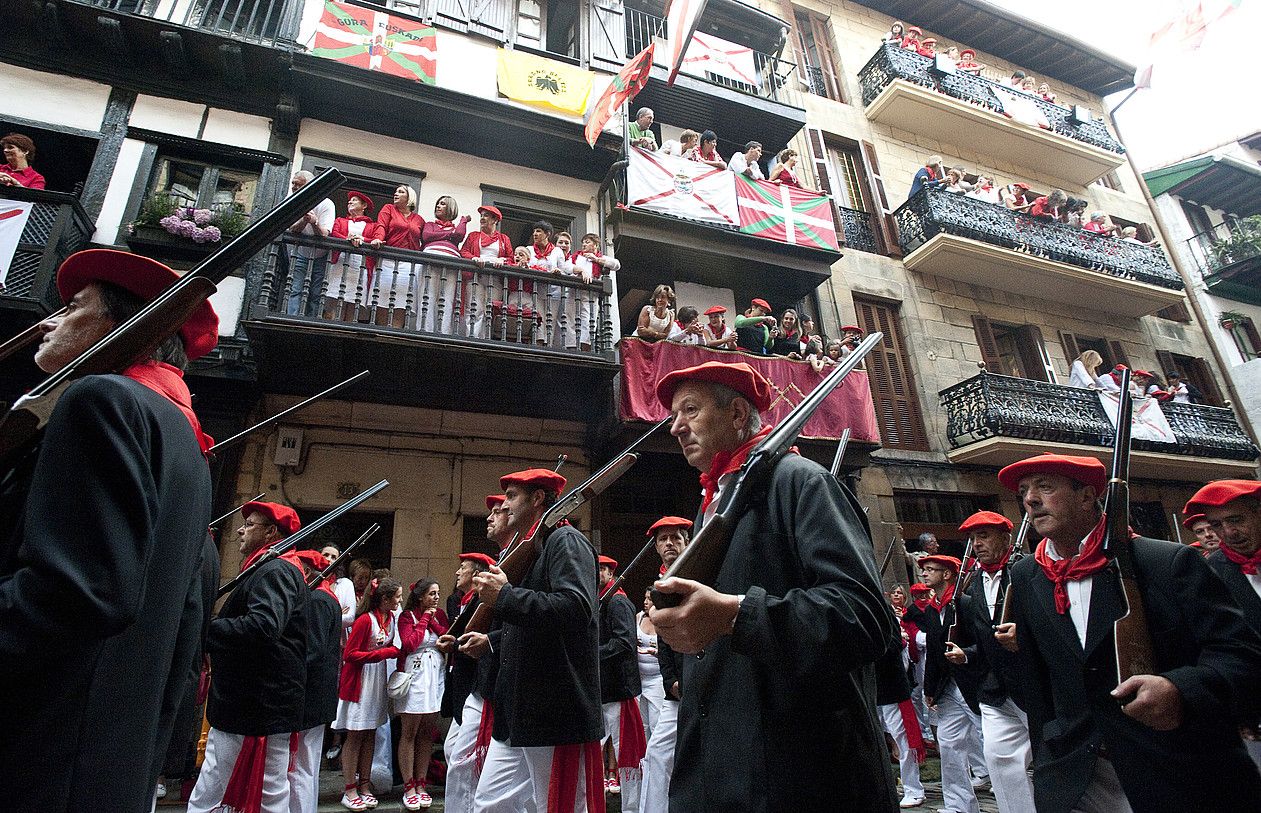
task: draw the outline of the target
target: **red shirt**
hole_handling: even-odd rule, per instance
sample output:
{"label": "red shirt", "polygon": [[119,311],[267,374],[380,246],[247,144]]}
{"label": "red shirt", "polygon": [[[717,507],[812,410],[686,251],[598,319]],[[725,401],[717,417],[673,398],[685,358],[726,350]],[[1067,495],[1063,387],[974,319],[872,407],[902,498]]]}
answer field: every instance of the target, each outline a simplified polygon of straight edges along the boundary
{"label": "red shirt", "polygon": [[793,172],[786,168],[782,167],[771,180],[780,182],[784,185],[790,186],[798,188],[803,188],[796,176]]}
{"label": "red shirt", "polygon": [[467,259],[475,259],[481,256],[481,248],[494,242],[498,244],[498,257],[510,262],[513,254],[513,247],[507,235],[498,231],[490,236],[479,230],[471,233],[466,237],[460,249],[461,256]]}
{"label": "red shirt", "polygon": [[457,250],[465,238],[467,219],[462,219],[456,222],[436,220],[424,222],[421,235],[422,247],[438,243],[444,243]]}
{"label": "red shirt", "polygon": [[420,238],[425,222],[422,217],[413,212],[405,215],[391,203],[383,206],[378,216],[377,222],[382,230],[385,244],[392,247],[416,250],[420,249]]}
{"label": "red shirt", "polygon": [[358,702],[360,698],[362,679],[362,668],[365,663],[371,663],[399,657],[400,653],[399,649],[388,643],[377,648],[371,632],[372,626],[371,612],[377,612],[389,620],[383,631],[392,631],[393,621],[388,612],[382,614],[377,611],[371,611],[358,617],[352,626],[344,647],[343,662],[340,673],[338,694],[339,699]]}
{"label": "red shirt", "polygon": [[1030,216],[1049,218],[1053,219],[1058,217],[1059,213],[1059,209],[1048,206],[1048,196],[1043,196],[1035,199],[1032,206],[1029,211]]}
{"label": "red shirt", "polygon": [[434,615],[412,611],[401,613],[398,622],[401,655],[406,656],[420,649],[427,632],[432,631],[438,636],[445,634],[449,627],[446,615],[444,610],[438,609]]}
{"label": "red shirt", "polygon": [[0,172],[4,172],[14,178],[21,187],[41,190],[45,189],[45,180],[42,175],[29,166],[23,170],[16,169],[5,163],[0,166]]}

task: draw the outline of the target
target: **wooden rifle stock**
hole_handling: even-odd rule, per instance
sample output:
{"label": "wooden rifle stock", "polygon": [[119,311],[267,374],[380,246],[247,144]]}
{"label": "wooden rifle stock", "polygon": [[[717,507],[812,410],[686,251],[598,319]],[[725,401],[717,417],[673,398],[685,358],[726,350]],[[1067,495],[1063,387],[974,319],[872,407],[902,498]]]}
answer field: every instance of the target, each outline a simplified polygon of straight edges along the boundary
{"label": "wooden rifle stock", "polygon": [[1005,568],[1008,574],[1008,584],[1002,595],[1000,617],[999,624],[1010,623],[1011,611],[1011,582],[1010,577],[1011,567],[1025,555],[1025,547],[1027,535],[1032,523],[1027,511],[1023,516],[1013,545],[1011,555]]}
{"label": "wooden rifle stock", "polygon": [[273,425],[284,418],[329,395],[340,390],[370,374],[370,370],[365,370],[295,405],[261,421],[242,431],[222,441],[216,443],[207,450],[208,454],[218,453],[253,433]]}
{"label": "wooden rifle stock", "polygon": [[[1105,504],[1103,551],[1117,568],[1127,612],[1114,623],[1114,639],[1118,684],[1137,674],[1152,674],[1154,669],[1154,649],[1134,565],[1129,524],[1129,503],[1128,484],[1130,445],[1132,425],[1132,395],[1130,389],[1130,370],[1122,370],[1113,457]],[[1133,698],[1122,698],[1123,705]]]}
{"label": "wooden rifle stock", "polygon": [[[703,526],[665,574],[664,578],[686,578],[712,586],[725,559],[736,524],[747,508],[753,494],[770,476],[777,464],[793,445],[809,418],[825,399],[883,338],[882,333],[874,332],[868,336],[752,450],[744,464],[730,484],[723,489],[716,512]],[[677,607],[681,602],[679,595],[654,589],[651,594],[654,605],[659,608]]]}
{"label": "wooden rifle stock", "polygon": [[161,343],[174,334],[216,289],[216,285],[273,241],[290,226],[343,183],[344,177],[338,170],[330,168],[254,222],[244,231],[175,282],[124,323],[116,327],[81,354],[16,401],[0,422],[0,458],[6,459],[29,445],[47,422],[60,395],[74,379],[86,375],[116,372],[150,356]]}
{"label": "wooden rifle stock", "polygon": [[322,570],[312,575],[311,579],[307,582],[307,586],[313,589],[323,582],[344,561],[359,547],[379,531],[381,526],[377,523],[373,523],[365,532],[353,542]]}

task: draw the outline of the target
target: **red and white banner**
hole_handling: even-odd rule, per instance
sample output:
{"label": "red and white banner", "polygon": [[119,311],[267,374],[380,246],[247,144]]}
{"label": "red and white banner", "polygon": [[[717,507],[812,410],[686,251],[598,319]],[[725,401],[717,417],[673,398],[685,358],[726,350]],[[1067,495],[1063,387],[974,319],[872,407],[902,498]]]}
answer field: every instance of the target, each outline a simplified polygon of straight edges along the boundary
{"label": "red and white banner", "polygon": [[[1132,422],[1131,437],[1135,440],[1144,440],[1172,444],[1176,443],[1177,439],[1169,425],[1157,400],[1149,397],[1134,397],[1132,401]],[[1116,427],[1119,408],[1119,393],[1099,391],[1099,400],[1113,427]]]}
{"label": "red and white banner", "polygon": [[735,189],[735,173],[690,160],[632,147],[629,156],[627,201],[631,207],[657,212],[675,217],[736,228],[740,223]]}
{"label": "red and white banner", "polygon": [[667,85],[672,86],[684,60],[688,45],[694,34],[707,0],[670,0],[665,16],[668,68]]}
{"label": "red and white banner", "polygon": [[[652,342],[628,336],[619,345],[623,364],[620,414],[622,419],[658,422],[669,414],[657,399],[655,392],[657,382],[671,371],[697,365],[707,361],[746,362],[770,381],[774,398],[770,409],[762,414],[763,425],[775,426],[819,384],[828,371],[816,372],[808,362],[772,356],[758,356],[736,351],[720,351],[698,346],[665,341]],[[850,428],[853,440],[880,443],[880,437],[867,373],[856,369],[828,396],[805,424],[801,437],[808,439],[838,439],[845,428]]]}
{"label": "red and white banner", "polygon": [[29,202],[19,202],[4,200],[0,202],[0,291],[4,290],[6,278],[15,252],[34,204]]}
{"label": "red and white banner", "polygon": [[700,78],[706,78],[706,74],[712,74],[736,82],[756,87],[760,86],[753,50],[701,32],[695,32],[686,52],[681,71]]}
{"label": "red and white banner", "polygon": [[840,251],[830,197],[814,191],[766,181],[750,180],[737,173],[732,173],[735,180],[740,219],[740,232],[788,244],[835,251]]}

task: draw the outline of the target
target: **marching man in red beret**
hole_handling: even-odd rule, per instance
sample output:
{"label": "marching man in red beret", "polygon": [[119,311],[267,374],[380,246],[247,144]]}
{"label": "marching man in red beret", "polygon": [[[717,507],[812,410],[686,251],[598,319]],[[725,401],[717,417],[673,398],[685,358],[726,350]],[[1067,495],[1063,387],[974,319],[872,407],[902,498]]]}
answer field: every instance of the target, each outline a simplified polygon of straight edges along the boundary
{"label": "marching man in red beret", "polygon": [[[207,813],[222,807],[241,809],[256,802],[264,813],[281,813],[289,810],[288,768],[290,759],[290,734],[303,731],[306,691],[307,622],[306,617],[309,594],[301,564],[291,553],[260,565],[227,596],[207,631],[206,648],[211,660],[212,678],[207,710],[210,728],[202,767],[188,804],[188,811]],[[300,529],[300,519],[291,507],[269,502],[248,502],[240,509],[245,521],[238,530],[243,572],[266,554],[269,548]],[[261,759],[265,763],[262,772],[253,769]]]}
{"label": "marching man in red beret", "polygon": [[1261,641],[1234,605],[1223,582],[1214,576],[1202,556],[1188,546],[1136,536],[1129,541],[1154,652],[1154,674],[1134,675],[1118,686],[1113,623],[1127,613],[1119,578],[1101,546],[1105,529],[1100,504],[1109,474],[1097,459],[1046,453],[1010,465],[998,472],[1001,485],[1019,494],[1035,530],[1044,538],[1034,554],[1011,567],[1011,592],[1033,756],[1035,802],[1039,811],[1156,811],[1261,809],[1261,778],[1240,740],[1235,720],[1257,712],[1257,677],[1261,672]]}
{"label": "marching man in red beret", "polygon": [[[680,606],[650,611],[659,636],[678,652],[691,655],[684,663],[676,758],[670,789],[671,810],[897,810],[884,734],[876,715],[872,664],[898,641],[897,625],[881,591],[869,537],[827,469],[791,453],[777,463],[761,496],[739,517],[715,585],[671,577],[655,584],[658,590],[680,596]],[[701,533],[753,448],[766,436],[761,417],[773,401],[770,383],[747,364],[710,362],[666,374],[657,385],[657,397],[673,416],[671,430],[689,464],[701,472],[702,501],[698,516]],[[740,759],[732,760],[733,742],[743,748]]]}
{"label": "marching man in red beret", "polygon": [[[217,343],[217,316],[205,303],[146,359],[116,374],[83,376],[63,390],[52,409],[38,447],[0,475],[4,482],[0,504],[0,750],[10,809],[61,810],[87,805],[104,810],[148,810],[153,800],[157,771],[199,655],[203,629],[203,572],[217,580],[218,555],[207,534],[211,505],[211,478],[203,453],[213,441],[201,431],[182,372],[188,361],[206,354]],[[146,257],[110,250],[87,250],[71,255],[57,271],[57,288],[68,309],[43,321],[35,362],[44,373],[57,373],[178,280],[175,271]]]}
{"label": "marching man in red beret", "polygon": [[[509,584],[501,568],[494,566],[473,579],[480,601],[492,608],[503,629],[495,649],[499,654],[499,669],[493,692],[493,733],[474,800],[474,811],[571,810],[585,801],[589,809],[601,810],[605,789],[600,747],[604,727],[600,704],[598,600],[596,554],[589,540],[565,521],[544,536],[525,543],[542,546],[536,562],[520,586]],[[546,469],[530,469],[501,477],[508,517],[508,531],[528,540],[548,508],[553,505],[566,484],[565,477]],[[549,808],[549,796],[559,801]]]}
{"label": "marching man in red beret", "polygon": [[993,790],[1001,811],[1034,810],[1033,789],[1027,774],[1031,761],[1027,716],[1024,711],[1016,655],[1004,648],[996,637],[996,631],[1014,636],[1014,623],[1000,624],[1003,610],[1002,604],[1010,582],[1009,568],[1013,559],[1012,534],[1013,523],[1003,515],[990,511],[979,511],[968,517],[958,529],[971,537],[972,549],[979,571],[967,585],[959,627],[958,644],[947,644],[946,657],[953,665],[967,664],[966,670],[978,679],[977,699],[980,711],[983,751]]}

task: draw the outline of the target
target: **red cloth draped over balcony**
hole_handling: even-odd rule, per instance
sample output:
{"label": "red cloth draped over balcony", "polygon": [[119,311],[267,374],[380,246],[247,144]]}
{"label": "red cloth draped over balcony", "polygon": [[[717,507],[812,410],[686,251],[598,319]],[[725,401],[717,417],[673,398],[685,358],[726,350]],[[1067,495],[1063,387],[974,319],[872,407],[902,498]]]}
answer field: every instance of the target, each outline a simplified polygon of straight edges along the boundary
{"label": "red cloth draped over balcony", "polygon": [[[660,378],[671,371],[714,360],[747,362],[767,378],[773,387],[774,400],[768,414],[763,415],[764,422],[775,425],[810,392],[816,387],[830,368],[818,373],[806,362],[771,356],[760,357],[738,352],[726,352],[671,342],[647,342],[629,336],[620,343],[622,357],[621,420],[659,421],[668,415],[655,396],[655,387]],[[852,440],[879,443],[880,437],[867,375],[865,371],[855,370],[823,402],[806,424],[801,437],[811,439],[838,439],[845,428],[850,427]]]}

